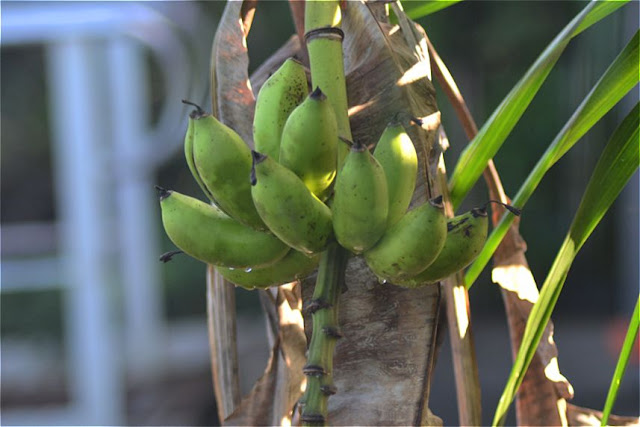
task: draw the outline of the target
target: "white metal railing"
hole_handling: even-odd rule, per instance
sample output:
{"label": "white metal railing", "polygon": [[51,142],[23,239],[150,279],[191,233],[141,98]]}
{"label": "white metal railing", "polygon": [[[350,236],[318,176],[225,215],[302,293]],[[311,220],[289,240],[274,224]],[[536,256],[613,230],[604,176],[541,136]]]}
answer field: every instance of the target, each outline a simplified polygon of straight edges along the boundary
{"label": "white metal railing", "polygon": [[[2,4],[2,47],[41,43],[45,47],[53,146],[52,151],[58,221],[56,225],[59,250],[57,255],[33,253],[30,259],[2,258],[2,291],[26,291],[64,285],[69,384],[72,402],[69,406],[32,410],[3,410],[2,423],[42,425],[61,424],[120,425],[125,423],[124,363],[142,379],[156,374],[164,359],[163,326],[158,272],[156,230],[157,204],[152,191],[152,175],[157,165],[177,150],[185,124],[181,98],[205,93],[204,87],[194,87],[191,77],[197,64],[189,57],[184,35],[153,8],[141,3],[53,2],[10,2]],[[158,128],[150,129],[145,55],[148,51],[154,55],[166,74],[168,101],[161,113]],[[113,303],[115,285],[122,286],[125,320],[118,323]],[[184,2],[180,8],[196,8],[196,3]],[[122,333],[125,339],[124,348],[119,337]]]}

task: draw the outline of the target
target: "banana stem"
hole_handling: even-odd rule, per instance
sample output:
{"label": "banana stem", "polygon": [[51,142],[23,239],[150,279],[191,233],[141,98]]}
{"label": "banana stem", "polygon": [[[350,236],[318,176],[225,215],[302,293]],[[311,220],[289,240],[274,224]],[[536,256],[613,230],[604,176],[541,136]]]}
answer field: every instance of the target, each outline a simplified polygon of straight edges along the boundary
{"label": "banana stem", "polygon": [[[313,316],[312,324],[313,328],[307,363],[304,369],[307,380],[306,392],[300,402],[302,408],[301,421],[303,425],[326,425],[328,415],[328,397],[336,392],[333,382],[333,354],[337,340],[340,336],[338,318],[338,299],[343,286],[347,259],[347,251],[333,241],[322,255],[312,301],[307,309]],[[305,4],[305,39],[308,51],[313,89],[319,87],[326,95],[335,112],[339,136],[348,140],[352,140],[348,114],[348,108],[342,48],[343,33],[340,29],[341,17],[340,2],[336,0],[307,0]],[[338,170],[349,151],[346,144],[338,143]]]}
{"label": "banana stem", "polygon": [[[312,84],[312,88],[319,87],[327,96],[335,113],[340,137],[352,140],[348,114],[348,107],[342,47],[343,33],[340,29],[341,17],[340,2],[336,0],[307,0],[305,4],[305,39],[309,56]],[[344,144],[338,144],[338,169],[341,165],[349,150]]]}
{"label": "banana stem", "polygon": [[323,254],[321,259],[313,298],[306,310],[312,314],[313,320],[313,330],[308,359],[303,371],[307,377],[307,387],[302,403],[303,407],[301,419],[303,425],[325,425],[327,421],[328,407],[328,397],[335,394],[336,390],[333,382],[333,354],[337,340],[341,337],[338,318],[338,306],[339,296],[344,283],[344,277],[347,259],[345,250],[334,241]]}

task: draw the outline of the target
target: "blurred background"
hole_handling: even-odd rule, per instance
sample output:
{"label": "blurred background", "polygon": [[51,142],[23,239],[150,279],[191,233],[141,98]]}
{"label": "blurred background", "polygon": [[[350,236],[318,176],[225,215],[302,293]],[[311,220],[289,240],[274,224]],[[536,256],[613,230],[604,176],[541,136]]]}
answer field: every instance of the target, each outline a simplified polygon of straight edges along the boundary
{"label": "blurred background", "polygon": [[[173,248],[161,227],[154,183],[202,198],[185,164],[181,150],[188,110],[179,102],[183,97],[207,106],[209,49],[224,2],[2,2],[1,47],[1,275],[1,413],[3,425],[214,425],[218,423],[211,384],[205,310],[205,267],[184,256],[162,265],[157,256]],[[638,180],[635,176],[586,244],[572,268],[554,315],[561,371],[576,389],[575,404],[601,409],[638,291]],[[462,3],[420,21],[456,80],[478,124],[482,124],[543,49],[578,12],[585,2],[502,2],[476,1]],[[509,195],[513,195],[559,130],[638,27],[638,2],[632,2],[572,41],[495,161]],[[604,117],[548,174],[524,211],[520,230],[528,245],[527,257],[537,282],[541,284],[568,229],[594,165],[609,136],[638,99],[634,92]],[[483,392],[484,418],[489,422],[512,363],[500,293],[485,273],[471,291],[472,314]],[[257,295],[238,289],[237,298],[241,386],[245,394],[264,369],[269,351]],[[294,33],[286,1],[260,1],[248,42],[252,71]],[[445,341],[435,373],[430,408],[448,424],[457,424],[450,353]],[[626,374],[614,412],[625,415],[639,415],[637,350]],[[446,156],[450,171],[467,140],[444,96],[438,97],[451,147]],[[478,184],[462,209],[486,202],[485,184]]]}

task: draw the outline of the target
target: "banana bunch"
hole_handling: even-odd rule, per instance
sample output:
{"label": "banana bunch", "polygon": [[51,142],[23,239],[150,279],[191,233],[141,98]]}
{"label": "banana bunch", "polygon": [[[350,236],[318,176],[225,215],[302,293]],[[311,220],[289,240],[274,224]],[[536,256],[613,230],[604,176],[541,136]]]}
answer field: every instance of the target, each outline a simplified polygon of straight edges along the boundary
{"label": "banana bunch", "polygon": [[[206,263],[214,265],[223,276],[237,285],[250,289],[282,284],[307,275],[317,267],[320,253],[325,247],[332,234],[331,211],[315,194],[325,198],[330,192],[336,166],[337,127],[334,112],[319,89],[309,95],[306,73],[301,63],[289,58],[264,84],[257,97],[253,130],[256,151],[252,151],[237,133],[195,104],[183,100],[196,108],[190,115],[184,143],[185,158],[190,171],[210,204],[192,197],[158,187],[164,229],[172,242],[185,253]],[[284,166],[279,163],[281,155]]]}
{"label": "banana bunch", "polygon": [[[216,267],[227,280],[249,289],[276,286],[307,275],[318,266],[320,253],[334,240],[354,254],[362,255],[371,269],[381,280],[408,287],[413,287],[438,281],[468,265],[480,251],[487,235],[487,209],[479,208],[447,221],[441,196],[407,211],[415,189],[418,167],[416,150],[401,121],[396,117],[382,133],[373,152],[359,142],[349,142],[340,137],[332,105],[319,86],[309,93],[305,70],[299,62],[289,58],[263,85],[257,97],[253,127],[255,150],[251,150],[237,133],[195,104],[183,100],[196,108],[190,115],[184,145],[186,162],[194,178],[210,203],[158,187],[164,228],[170,238],[184,253]],[[347,156],[339,156],[345,142],[351,144]],[[345,158],[339,167],[339,157]]]}

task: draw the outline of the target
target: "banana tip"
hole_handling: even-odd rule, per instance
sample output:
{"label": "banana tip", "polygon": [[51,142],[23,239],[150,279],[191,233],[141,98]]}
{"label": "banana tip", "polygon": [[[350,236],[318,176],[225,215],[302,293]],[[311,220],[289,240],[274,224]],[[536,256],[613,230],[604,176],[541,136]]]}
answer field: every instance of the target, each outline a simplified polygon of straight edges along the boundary
{"label": "banana tip", "polygon": [[471,213],[474,218],[481,217],[486,217],[487,215],[487,211],[486,207],[481,207],[477,208],[473,208],[471,209]]}
{"label": "banana tip", "polygon": [[250,185],[255,186],[257,182],[256,169],[256,165],[264,161],[267,157],[267,155],[262,154],[253,150],[251,150],[252,160],[252,164],[250,176]]}
{"label": "banana tip", "polygon": [[368,148],[365,144],[360,141],[356,141],[353,141],[351,147],[351,151],[359,152],[363,152],[367,150],[368,150]]}
{"label": "banana tip", "polygon": [[198,105],[190,101],[184,99],[180,101],[184,104],[192,106],[196,108],[196,109],[192,111],[188,116],[192,119],[198,119],[206,116],[208,114]]}
{"label": "banana tip", "polygon": [[161,201],[165,199],[170,196],[171,192],[170,190],[167,190],[157,185],[155,187],[156,191],[157,189],[159,200]]}
{"label": "banana tip", "polygon": [[421,126],[423,125],[423,120],[419,118],[415,117],[410,117],[409,119],[410,123],[414,125]]}
{"label": "banana tip", "polygon": [[522,211],[518,208],[503,202],[496,200],[489,200],[485,205],[485,209],[489,204],[493,203],[498,204],[502,206],[508,210],[513,214],[517,216],[520,216]]}
{"label": "banana tip", "polygon": [[444,207],[443,200],[443,196],[441,195],[438,196],[429,200],[430,204],[435,207],[439,209],[443,209]]}
{"label": "banana tip", "polygon": [[310,98],[317,101],[323,101],[327,98],[325,94],[322,91],[318,85],[315,90],[309,95],[309,99]]}
{"label": "banana tip", "polygon": [[251,152],[252,158],[254,164],[258,164],[264,161],[267,157],[267,155],[260,153],[256,151],[252,150]]}

